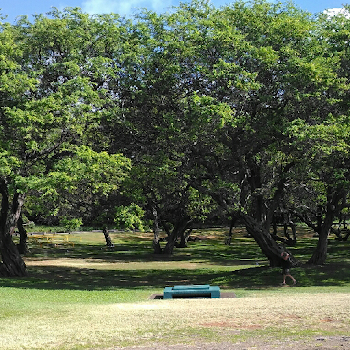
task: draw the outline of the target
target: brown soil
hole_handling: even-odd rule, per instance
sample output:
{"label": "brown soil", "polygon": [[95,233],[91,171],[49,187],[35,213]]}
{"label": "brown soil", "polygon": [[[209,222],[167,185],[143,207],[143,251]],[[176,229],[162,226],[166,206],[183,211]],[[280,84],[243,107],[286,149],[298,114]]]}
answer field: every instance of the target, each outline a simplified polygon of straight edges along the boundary
{"label": "brown soil", "polygon": [[185,344],[169,345],[159,344],[155,344],[144,346],[125,347],[123,348],[117,347],[109,350],[155,350],[153,349],[162,350],[254,350],[268,350],[285,349],[290,350],[294,349],[303,350],[330,350],[341,349],[346,350],[350,349],[350,336],[319,336],[308,340],[296,341],[275,341],[253,340],[245,342],[235,343],[198,343],[189,345]]}

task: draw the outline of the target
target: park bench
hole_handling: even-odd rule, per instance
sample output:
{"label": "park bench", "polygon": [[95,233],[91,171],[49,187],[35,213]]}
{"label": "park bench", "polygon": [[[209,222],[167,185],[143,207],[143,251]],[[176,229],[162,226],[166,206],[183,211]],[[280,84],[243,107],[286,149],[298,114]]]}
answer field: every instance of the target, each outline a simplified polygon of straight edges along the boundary
{"label": "park bench", "polygon": [[196,297],[201,298],[205,297],[216,298],[220,298],[220,289],[218,286],[202,285],[180,285],[172,287],[165,287],[163,293],[163,299],[182,298],[194,298]]}

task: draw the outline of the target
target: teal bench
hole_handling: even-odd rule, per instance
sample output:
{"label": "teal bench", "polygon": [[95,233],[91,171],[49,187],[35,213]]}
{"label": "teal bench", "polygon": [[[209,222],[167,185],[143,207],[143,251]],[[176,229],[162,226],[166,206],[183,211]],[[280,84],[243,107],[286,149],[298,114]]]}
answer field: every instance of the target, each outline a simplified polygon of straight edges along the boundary
{"label": "teal bench", "polygon": [[220,298],[220,287],[216,286],[204,285],[180,285],[182,286],[166,287],[164,288],[163,299],[182,298],[208,297],[213,298]]}

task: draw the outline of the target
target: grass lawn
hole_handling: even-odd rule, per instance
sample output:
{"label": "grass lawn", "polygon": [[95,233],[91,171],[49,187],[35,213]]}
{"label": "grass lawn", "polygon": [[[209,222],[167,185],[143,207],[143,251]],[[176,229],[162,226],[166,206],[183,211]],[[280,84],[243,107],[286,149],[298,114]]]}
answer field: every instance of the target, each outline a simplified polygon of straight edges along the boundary
{"label": "grass lawn", "polygon": [[[30,238],[30,252],[25,258],[29,274],[26,278],[0,279],[0,327],[1,349],[109,349],[125,346],[160,343],[227,342],[232,343],[260,339],[281,339],[300,340],[321,335],[340,336],[348,334],[350,322],[350,260],[348,252],[349,242],[330,241],[328,262],[325,266],[293,268],[292,272],[298,282],[296,287],[281,287],[281,270],[268,268],[266,260],[253,240],[245,237],[243,230],[237,229],[230,247],[223,244],[226,230],[222,229],[194,231],[193,235],[202,238],[198,241],[190,243],[188,248],[176,250],[173,256],[153,256],[151,246],[152,234],[120,232],[111,234],[115,249],[106,249],[102,232],[87,232],[70,234],[64,241],[59,236],[43,242]],[[152,294],[162,294],[163,288],[177,284],[204,284],[219,285],[222,291],[234,292],[237,298],[207,299],[179,299],[171,300],[149,299]],[[311,233],[303,231],[299,234],[297,246],[291,249],[297,258],[304,262],[309,258],[316,242]]]}

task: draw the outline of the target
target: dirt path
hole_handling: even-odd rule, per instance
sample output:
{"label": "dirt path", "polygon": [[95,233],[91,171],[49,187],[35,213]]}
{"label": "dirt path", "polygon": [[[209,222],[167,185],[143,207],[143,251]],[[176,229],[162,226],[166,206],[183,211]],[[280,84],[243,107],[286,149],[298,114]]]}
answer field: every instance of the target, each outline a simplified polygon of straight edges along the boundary
{"label": "dirt path", "polygon": [[279,349],[296,350],[294,349],[303,350],[332,350],[337,349],[350,350],[350,336],[319,336],[308,340],[294,341],[288,341],[284,342],[278,341],[273,341],[269,342],[261,340],[262,341],[252,341],[236,343],[235,344],[224,342],[226,343],[197,343],[193,345],[180,344],[174,345],[154,344],[145,346],[123,347],[125,348],[117,347],[108,350],[188,350],[274,350]]}

